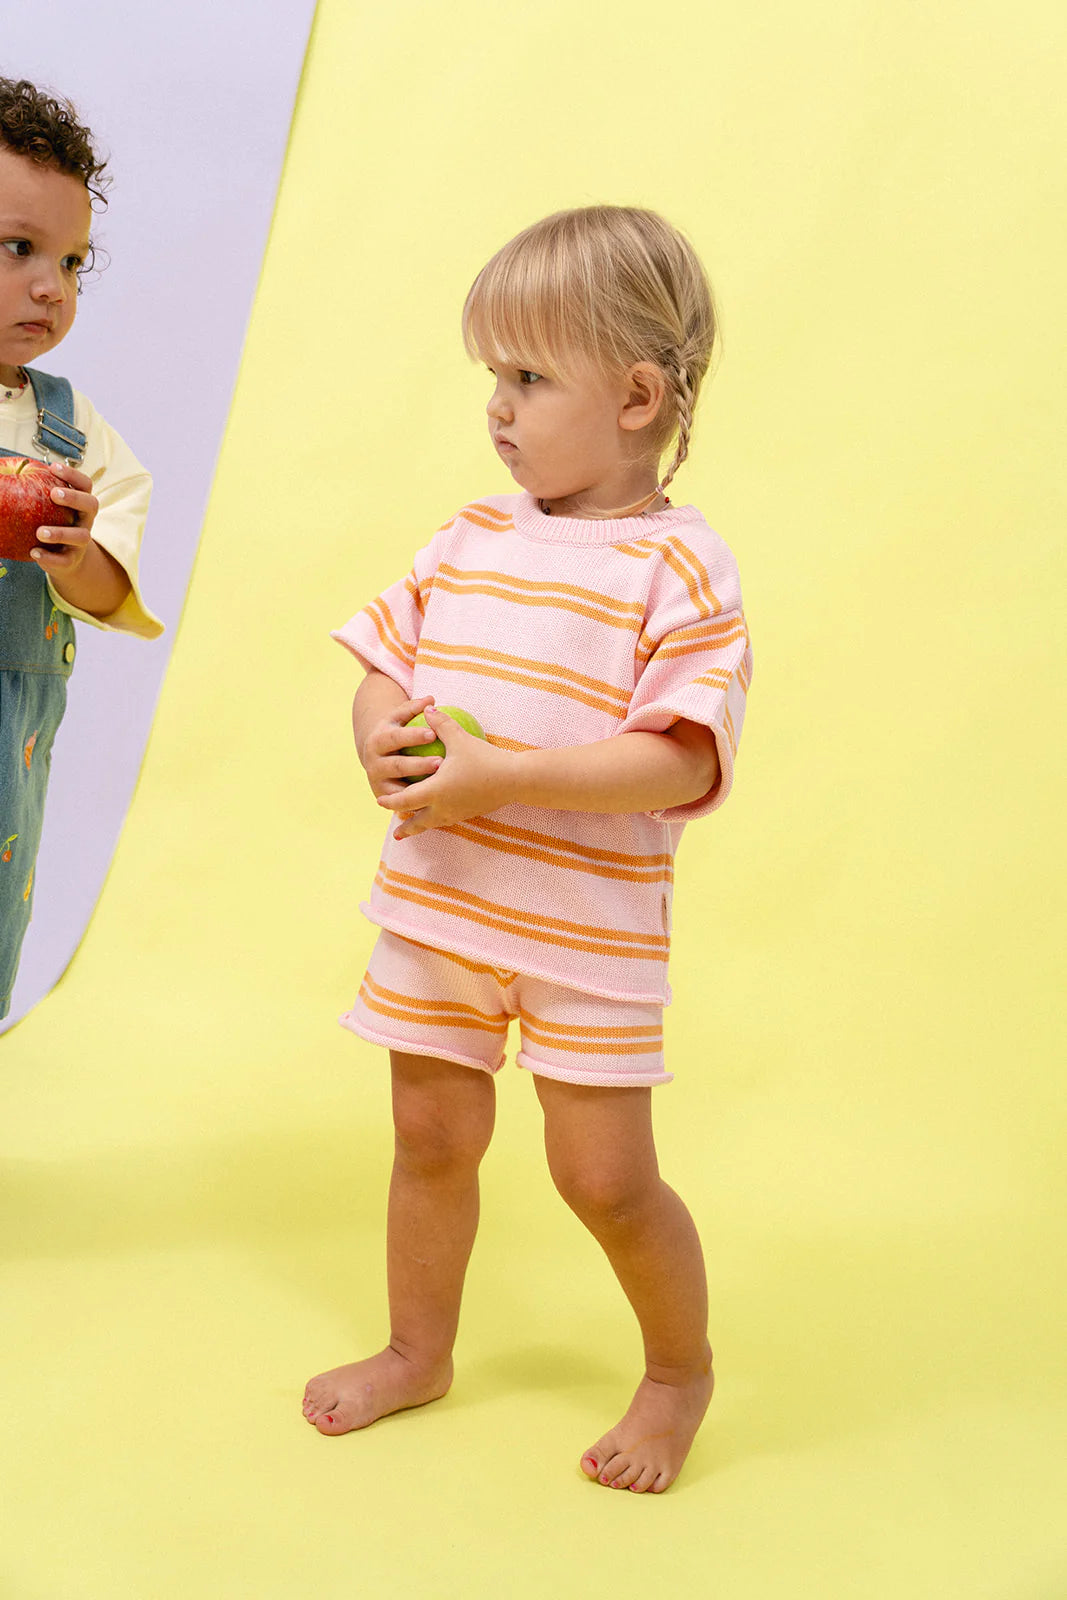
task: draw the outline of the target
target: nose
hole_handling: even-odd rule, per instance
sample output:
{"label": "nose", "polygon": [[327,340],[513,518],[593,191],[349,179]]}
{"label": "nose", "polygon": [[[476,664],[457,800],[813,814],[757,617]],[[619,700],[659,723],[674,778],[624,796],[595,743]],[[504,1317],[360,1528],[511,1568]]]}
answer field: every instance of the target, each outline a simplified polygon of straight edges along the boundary
{"label": "nose", "polygon": [[35,275],[31,292],[34,299],[51,303],[62,303],[66,298],[68,287],[61,269],[56,263],[41,262]]}
{"label": "nose", "polygon": [[515,418],[511,404],[498,381],[486,407],[488,418],[499,421],[506,425]]}

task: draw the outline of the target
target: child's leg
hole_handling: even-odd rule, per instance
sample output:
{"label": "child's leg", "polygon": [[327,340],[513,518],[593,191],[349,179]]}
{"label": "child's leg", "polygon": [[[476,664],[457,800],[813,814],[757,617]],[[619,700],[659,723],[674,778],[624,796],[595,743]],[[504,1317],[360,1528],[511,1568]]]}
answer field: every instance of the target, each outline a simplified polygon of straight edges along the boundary
{"label": "child's leg", "polygon": [[390,1345],[373,1357],[332,1370],[308,1382],[303,1413],[323,1433],[337,1434],[366,1426],[387,1413],[439,1398],[449,1387],[452,1375],[451,1353],[457,1327],[464,1276],[479,1220],[478,1166],[491,1138],[495,1113],[495,1088],[490,1074],[440,1059],[391,1052],[395,1151],[389,1198],[387,1246],[390,1323]]}
{"label": "child's leg", "polygon": [[701,1246],[692,1218],[681,1200],[660,1178],[652,1133],[650,1089],[639,1087],[607,1088],[572,1084],[536,1075],[535,1082],[545,1118],[546,1150],[551,1174],[559,1192],[601,1244],[638,1319],[644,1341],[646,1372],[623,1419],[582,1456],[583,1472],[615,1487],[662,1492],[679,1473],[711,1397],[713,1381],[707,1331],[707,1288]]}

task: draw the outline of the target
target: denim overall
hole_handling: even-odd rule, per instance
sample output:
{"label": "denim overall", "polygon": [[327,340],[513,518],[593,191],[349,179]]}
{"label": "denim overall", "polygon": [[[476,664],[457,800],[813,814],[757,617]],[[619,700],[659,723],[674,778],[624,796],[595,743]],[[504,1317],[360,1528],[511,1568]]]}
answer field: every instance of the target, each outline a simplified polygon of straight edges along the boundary
{"label": "denim overall", "polygon": [[[53,605],[44,573],[35,562],[0,557],[0,1018],[7,1014],[24,935],[32,914],[34,866],[41,835],[53,740],[66,708],[67,686],[76,653],[73,620]],[[74,427],[73,393],[68,380],[27,368],[39,415],[34,442],[44,460],[48,452],[79,464],[87,438]],[[16,454],[0,445],[0,456]]]}

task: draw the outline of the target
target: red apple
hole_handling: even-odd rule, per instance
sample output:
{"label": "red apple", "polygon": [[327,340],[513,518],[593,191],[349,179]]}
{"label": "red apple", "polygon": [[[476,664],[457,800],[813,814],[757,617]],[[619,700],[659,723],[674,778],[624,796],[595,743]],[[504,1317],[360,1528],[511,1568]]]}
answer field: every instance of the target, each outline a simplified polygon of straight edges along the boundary
{"label": "red apple", "polygon": [[57,504],[51,498],[51,489],[62,482],[46,463],[21,456],[0,456],[0,557],[18,561],[28,561],[33,548],[41,548],[36,537],[37,529],[43,526],[73,526],[77,521],[77,513],[71,508]]}

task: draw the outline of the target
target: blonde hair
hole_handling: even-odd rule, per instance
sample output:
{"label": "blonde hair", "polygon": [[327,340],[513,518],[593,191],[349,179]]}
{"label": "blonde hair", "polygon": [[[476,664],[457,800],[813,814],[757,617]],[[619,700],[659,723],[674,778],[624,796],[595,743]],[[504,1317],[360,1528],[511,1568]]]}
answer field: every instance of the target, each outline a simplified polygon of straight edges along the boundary
{"label": "blonde hair", "polygon": [[461,319],[465,346],[474,359],[494,360],[567,379],[582,360],[608,375],[642,362],[654,363],[664,375],[667,402],[653,426],[650,440],[659,458],[676,434],[675,454],[659,485],[665,489],[688,454],[695,404],[717,342],[717,322],[712,290],[698,257],[689,242],[657,212],[631,207],[596,206],[554,213],[524,230],[499,250],[480,272],[468,294]]}

